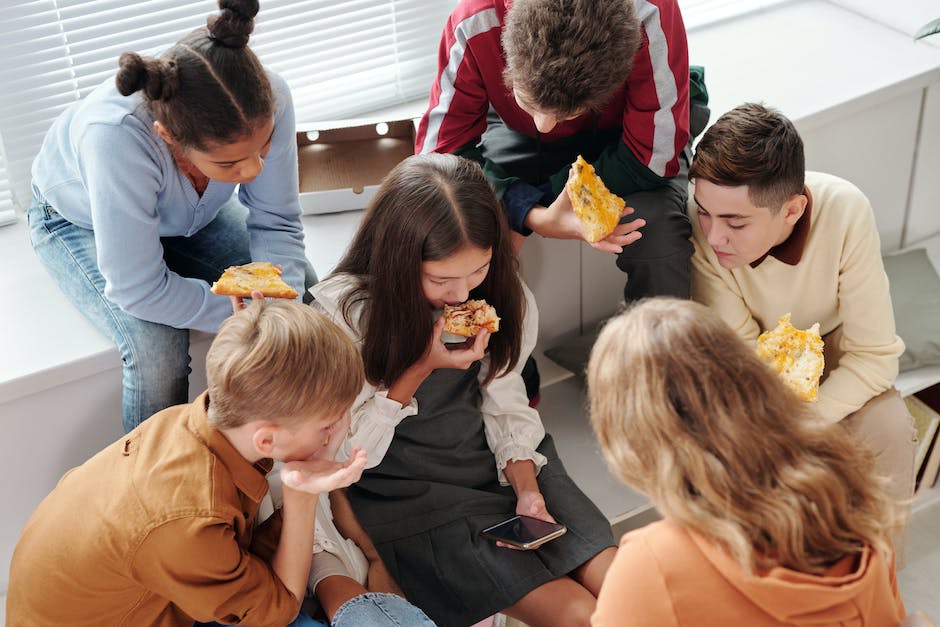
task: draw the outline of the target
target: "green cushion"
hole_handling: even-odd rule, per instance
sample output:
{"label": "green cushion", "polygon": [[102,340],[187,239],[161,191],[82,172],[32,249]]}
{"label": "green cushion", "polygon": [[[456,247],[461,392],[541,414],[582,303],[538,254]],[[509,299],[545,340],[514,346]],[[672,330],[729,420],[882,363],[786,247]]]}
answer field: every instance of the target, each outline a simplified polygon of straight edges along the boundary
{"label": "green cushion", "polygon": [[890,282],[890,288],[898,335],[905,341],[906,349],[900,360],[900,371],[904,372],[924,366],[940,364],[940,279],[924,248],[884,256],[884,266]]}

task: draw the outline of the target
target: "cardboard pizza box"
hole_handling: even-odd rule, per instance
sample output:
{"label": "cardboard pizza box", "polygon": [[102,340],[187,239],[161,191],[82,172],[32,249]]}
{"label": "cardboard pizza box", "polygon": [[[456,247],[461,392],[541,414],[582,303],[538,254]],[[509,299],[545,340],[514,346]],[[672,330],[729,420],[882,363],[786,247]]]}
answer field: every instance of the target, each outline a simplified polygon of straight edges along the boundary
{"label": "cardboard pizza box", "polygon": [[399,162],[414,153],[415,126],[413,120],[407,119],[340,128],[313,129],[297,132],[301,206],[304,214],[328,213],[364,209],[374,196],[383,177]]}

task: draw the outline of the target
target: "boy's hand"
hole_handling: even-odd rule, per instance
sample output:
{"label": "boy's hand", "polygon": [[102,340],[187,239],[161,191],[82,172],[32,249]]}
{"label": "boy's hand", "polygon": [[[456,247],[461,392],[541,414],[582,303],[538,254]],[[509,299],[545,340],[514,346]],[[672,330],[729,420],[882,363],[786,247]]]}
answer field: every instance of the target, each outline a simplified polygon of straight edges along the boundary
{"label": "boy's hand", "polygon": [[[247,307],[247,304],[242,297],[234,296],[229,296],[229,299],[232,305],[233,314],[236,314]],[[258,290],[252,292],[251,296],[251,300],[264,300],[264,295]]]}
{"label": "boy's hand", "polygon": [[[535,206],[529,213],[526,219],[527,226],[544,237],[563,239],[580,239],[587,242],[581,221],[573,210],[567,189],[563,189],[554,202],[548,207]],[[638,240],[642,236],[638,229],[646,225],[645,220],[638,219],[618,224],[610,235],[597,242],[588,242],[591,246],[603,252],[620,253],[624,247]],[[630,207],[625,207],[621,217],[631,214],[634,210]]]}
{"label": "boy's hand", "polygon": [[366,452],[355,446],[347,462],[338,462],[330,460],[313,458],[305,461],[295,461],[284,464],[280,471],[280,475],[284,486],[294,490],[311,494],[318,494],[340,488],[346,487],[359,480],[367,462]]}

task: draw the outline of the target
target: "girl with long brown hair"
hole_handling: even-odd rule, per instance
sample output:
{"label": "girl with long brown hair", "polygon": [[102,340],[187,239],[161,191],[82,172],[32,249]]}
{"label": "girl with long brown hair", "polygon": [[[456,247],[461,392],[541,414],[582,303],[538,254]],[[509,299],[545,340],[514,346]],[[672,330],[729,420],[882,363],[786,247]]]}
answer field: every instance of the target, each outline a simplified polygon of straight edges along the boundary
{"label": "girl with long brown hair", "polygon": [[[504,214],[479,165],[454,155],[430,154],[406,158],[384,181],[348,251],[332,276],[311,289],[319,305],[359,342],[368,381],[353,408],[349,443],[366,449],[371,467],[348,493],[354,510],[409,600],[423,609],[439,626],[468,625],[501,611],[533,625],[587,625],[599,587],[614,552],[608,521],[568,477],[536,411],[529,406],[520,372],[537,336],[537,312],[531,295],[520,280]],[[569,532],[533,551],[515,551],[481,537],[480,531],[517,513],[566,524]],[[501,317],[499,332],[484,332],[463,344],[448,345],[440,310],[470,298],[487,300]]]}
{"label": "girl with long brown hair", "polygon": [[644,301],[612,320],[603,330],[592,352],[588,373],[591,419],[610,468],[625,482],[646,494],[665,519],[624,536],[599,598],[593,625],[845,625],[897,625],[905,613],[896,584],[890,534],[898,523],[896,510],[883,488],[885,481],[873,475],[873,455],[840,426],[820,421],[716,314],[698,303],[663,298]]}

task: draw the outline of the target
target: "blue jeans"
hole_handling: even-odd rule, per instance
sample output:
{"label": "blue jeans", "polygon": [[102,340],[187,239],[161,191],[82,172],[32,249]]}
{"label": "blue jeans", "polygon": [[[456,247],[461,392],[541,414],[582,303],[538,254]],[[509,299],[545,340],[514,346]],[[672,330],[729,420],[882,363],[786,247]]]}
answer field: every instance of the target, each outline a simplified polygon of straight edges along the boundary
{"label": "blue jeans", "polygon": [[[418,608],[399,596],[386,593],[369,592],[355,597],[343,604],[337,611],[332,622],[332,627],[435,627],[434,623]],[[328,623],[314,619],[301,612],[295,620],[286,627],[331,627]],[[196,623],[196,627],[223,627],[217,623]]]}
{"label": "blue jeans", "polygon": [[[76,226],[57,213],[55,209],[40,199],[35,198],[27,213],[32,245],[43,264],[69,300],[100,330],[115,342],[122,358],[122,416],[124,431],[129,431],[159,410],[188,401],[188,377],[190,372],[189,331],[139,319],[125,312],[104,296],[105,280],[99,270],[93,231]],[[169,268],[180,275],[212,282],[229,266],[250,263],[249,238],[245,222],[248,210],[233,197],[219,212],[215,219],[192,237],[161,237],[165,260]],[[313,268],[308,264],[306,282],[311,286],[317,281]]]}

